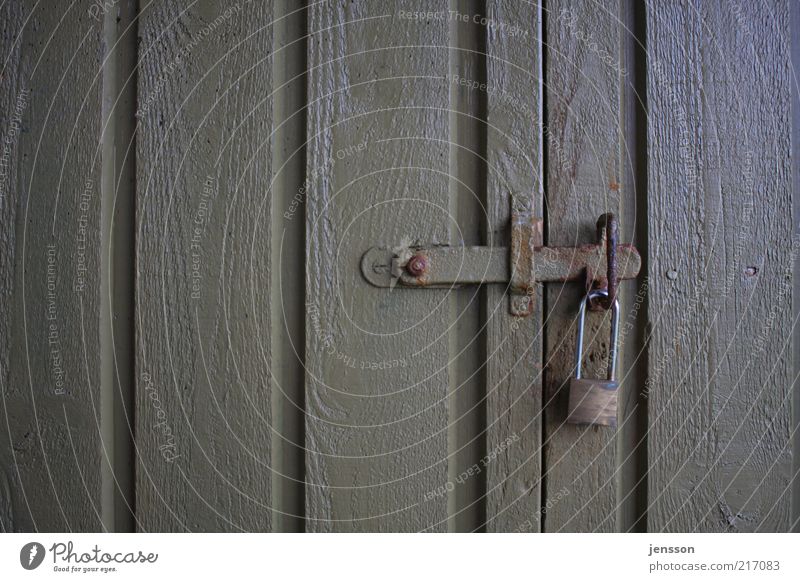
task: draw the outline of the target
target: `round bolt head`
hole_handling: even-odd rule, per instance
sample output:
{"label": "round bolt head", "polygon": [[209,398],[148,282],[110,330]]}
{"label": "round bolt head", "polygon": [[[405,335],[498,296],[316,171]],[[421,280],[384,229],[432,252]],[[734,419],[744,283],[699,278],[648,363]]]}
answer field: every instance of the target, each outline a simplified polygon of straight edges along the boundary
{"label": "round bolt head", "polygon": [[426,271],[427,267],[427,259],[423,254],[418,254],[410,258],[406,266],[407,271],[413,276],[417,277],[422,275]]}

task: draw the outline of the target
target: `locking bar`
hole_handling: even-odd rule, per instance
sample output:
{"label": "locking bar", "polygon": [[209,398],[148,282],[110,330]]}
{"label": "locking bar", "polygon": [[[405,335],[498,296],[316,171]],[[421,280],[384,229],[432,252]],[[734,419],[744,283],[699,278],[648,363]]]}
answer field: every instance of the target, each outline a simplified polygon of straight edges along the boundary
{"label": "locking bar", "polygon": [[[616,226],[612,215],[603,215],[598,222],[598,243],[572,247],[544,247],[542,237],[542,220],[527,213],[514,213],[511,219],[511,247],[417,245],[392,249],[373,247],[364,254],[361,264],[362,275],[376,287],[391,288],[397,285],[409,288],[447,288],[471,284],[504,284],[508,286],[510,297],[510,312],[518,317],[531,314],[536,285],[545,282],[581,281],[597,287],[608,287],[609,272],[619,279],[632,279],[638,275],[641,265],[641,258],[635,247],[629,244],[616,244]],[[614,236],[603,236],[613,226]],[[608,240],[613,244],[613,252],[608,252]],[[608,257],[613,257],[610,270]]]}

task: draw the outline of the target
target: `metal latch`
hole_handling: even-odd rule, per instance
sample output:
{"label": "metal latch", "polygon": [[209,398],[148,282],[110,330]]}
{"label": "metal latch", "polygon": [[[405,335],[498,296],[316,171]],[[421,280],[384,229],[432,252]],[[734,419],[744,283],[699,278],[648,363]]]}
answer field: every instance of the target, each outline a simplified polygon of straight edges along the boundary
{"label": "metal latch", "polygon": [[517,316],[526,316],[532,313],[536,284],[546,282],[584,281],[589,288],[596,287],[608,289],[606,300],[610,305],[615,301],[617,280],[636,278],[641,266],[641,258],[635,247],[629,244],[617,244],[618,230],[616,218],[610,213],[602,215],[597,223],[598,243],[572,247],[543,247],[542,219],[532,217],[531,213],[514,213],[512,217],[510,247],[471,246],[465,247],[434,245],[410,246],[393,249],[372,247],[362,256],[361,269],[364,276],[373,286],[391,288],[397,285],[410,288],[447,288],[468,284],[506,284],[510,295],[510,312]]}

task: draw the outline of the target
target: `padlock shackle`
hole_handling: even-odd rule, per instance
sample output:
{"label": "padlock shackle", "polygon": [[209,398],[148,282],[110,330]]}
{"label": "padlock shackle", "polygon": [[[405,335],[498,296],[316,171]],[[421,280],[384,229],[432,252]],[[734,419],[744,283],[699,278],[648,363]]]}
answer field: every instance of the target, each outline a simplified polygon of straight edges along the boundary
{"label": "padlock shackle", "polygon": [[[576,367],[575,378],[580,379],[581,375],[585,317],[587,305],[591,302],[599,298],[608,298],[608,291],[604,289],[592,289],[585,297],[580,304],[576,342]],[[609,362],[607,372],[608,380],[614,380],[616,372],[617,344],[619,333],[619,302],[616,298],[611,308],[612,313],[611,326],[611,342],[609,348]]]}

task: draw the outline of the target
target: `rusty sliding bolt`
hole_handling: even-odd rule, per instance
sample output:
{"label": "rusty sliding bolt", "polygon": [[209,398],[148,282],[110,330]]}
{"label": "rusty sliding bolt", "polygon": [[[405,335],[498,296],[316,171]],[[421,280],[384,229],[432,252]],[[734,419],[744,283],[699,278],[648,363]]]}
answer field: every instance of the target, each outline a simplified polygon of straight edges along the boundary
{"label": "rusty sliding bolt", "polygon": [[511,314],[522,317],[531,313],[539,284],[545,282],[586,281],[588,288],[606,288],[608,295],[598,299],[598,308],[607,308],[615,303],[619,279],[636,278],[641,265],[641,259],[636,249],[630,244],[618,244],[619,232],[617,220],[612,213],[603,214],[597,222],[598,238],[596,243],[569,247],[543,247],[542,234],[542,221],[528,213],[513,213],[509,247],[479,246],[455,247],[438,245],[418,246],[395,249],[373,247],[362,256],[361,271],[365,278],[375,287],[392,288],[396,285],[409,288],[451,288],[458,285],[496,283],[505,285],[509,293]]}

